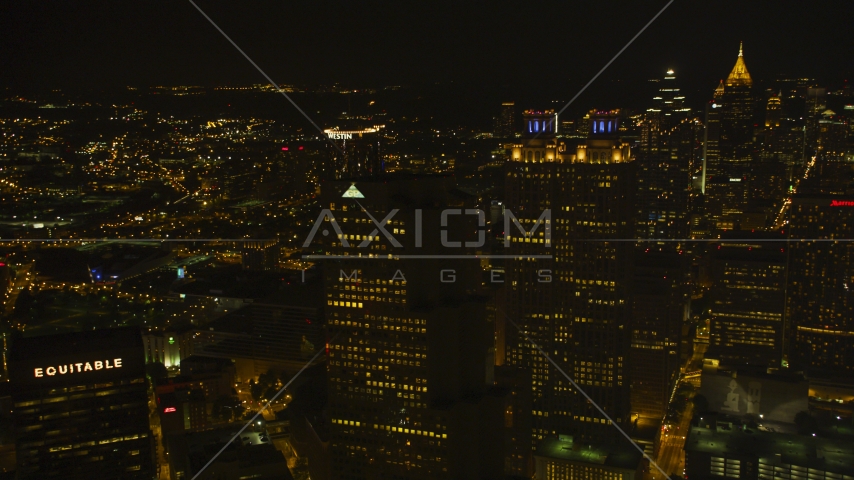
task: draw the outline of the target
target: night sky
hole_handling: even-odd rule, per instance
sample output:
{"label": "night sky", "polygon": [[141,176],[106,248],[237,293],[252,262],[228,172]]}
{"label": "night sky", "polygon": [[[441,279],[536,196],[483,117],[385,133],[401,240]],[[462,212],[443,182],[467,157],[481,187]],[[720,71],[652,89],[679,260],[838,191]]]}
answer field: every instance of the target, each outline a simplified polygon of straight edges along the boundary
{"label": "night sky", "polygon": [[[339,83],[352,87],[443,82],[502,86],[516,92],[535,89],[566,101],[599,69],[667,2],[663,1],[453,2],[297,2],[282,0],[228,1],[198,0],[199,5],[277,82],[298,84]],[[73,1],[21,0],[4,2],[0,9],[0,85],[17,90],[193,84],[198,85],[267,83],[186,0],[114,1]],[[687,92],[699,91],[706,97],[734,65],[740,39],[744,41],[747,65],[754,78],[771,80],[779,74],[813,77],[830,88],[838,88],[846,77],[854,77],[854,35],[850,32],[854,4],[849,0],[832,1],[678,0],[617,60],[589,92],[593,98],[606,94],[619,96],[622,84],[629,89],[674,67]]]}

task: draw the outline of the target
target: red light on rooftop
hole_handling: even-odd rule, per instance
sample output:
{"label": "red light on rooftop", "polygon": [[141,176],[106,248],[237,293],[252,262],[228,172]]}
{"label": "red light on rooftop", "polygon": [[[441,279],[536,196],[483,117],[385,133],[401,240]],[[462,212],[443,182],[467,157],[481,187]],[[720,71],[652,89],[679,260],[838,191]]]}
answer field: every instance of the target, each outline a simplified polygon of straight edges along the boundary
{"label": "red light on rooftop", "polygon": [[303,146],[299,146],[298,150],[302,150],[305,148]]}
{"label": "red light on rooftop", "polygon": [[281,150],[283,151],[287,151],[290,149],[286,146],[284,147],[282,147]]}

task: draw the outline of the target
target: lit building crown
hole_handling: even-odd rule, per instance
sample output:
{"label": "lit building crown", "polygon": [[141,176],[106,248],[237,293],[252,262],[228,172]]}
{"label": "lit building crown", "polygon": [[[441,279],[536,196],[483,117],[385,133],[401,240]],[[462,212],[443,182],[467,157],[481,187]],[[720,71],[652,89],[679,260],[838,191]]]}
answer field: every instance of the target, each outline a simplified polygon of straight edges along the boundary
{"label": "lit building crown", "polygon": [[716,88],[714,93],[714,97],[715,99],[719,99],[724,93],[725,92],[725,88],[723,80],[721,80],[719,84]]}
{"label": "lit building crown", "polygon": [[542,136],[540,135],[552,136],[557,133],[557,115],[553,109],[541,111],[535,110],[525,110],[523,114],[524,122],[524,134],[530,136]]}
{"label": "lit building crown", "polygon": [[735,66],[729,75],[726,81],[726,86],[740,86],[738,85],[748,86],[752,86],[752,79],[746,67],[743,56],[743,47],[740,43],[739,54]]}

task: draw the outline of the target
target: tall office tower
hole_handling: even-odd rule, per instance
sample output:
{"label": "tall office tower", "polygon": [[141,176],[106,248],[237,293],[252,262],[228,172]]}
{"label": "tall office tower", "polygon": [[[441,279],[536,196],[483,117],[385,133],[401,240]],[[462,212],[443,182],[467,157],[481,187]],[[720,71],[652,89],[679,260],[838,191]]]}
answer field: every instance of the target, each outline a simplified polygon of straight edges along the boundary
{"label": "tall office tower", "polygon": [[702,159],[703,165],[701,185],[701,192],[704,196],[707,195],[707,187],[716,177],[719,170],[720,154],[720,131],[721,109],[720,100],[723,94],[725,88],[722,79],[713,95],[713,99],[706,104],[705,113],[705,123],[703,143],[703,150]]}
{"label": "tall office tower", "polygon": [[826,92],[826,88],[811,86],[806,89],[804,119],[805,143],[810,152],[816,149],[818,137],[818,124],[822,113],[827,109]]}
{"label": "tall office tower", "polygon": [[310,143],[304,142],[294,142],[280,146],[277,153],[272,171],[275,175],[279,176],[282,184],[288,195],[297,195],[314,193],[321,178],[322,170],[326,166],[324,161],[327,154],[325,147],[315,142]]}
{"label": "tall office tower", "polygon": [[686,251],[690,245],[671,241],[690,237],[689,212],[692,186],[691,167],[695,159],[701,127],[696,121],[684,120],[664,133],[657,152],[642,148],[636,153],[637,177],[637,204],[636,232],[637,238],[647,240],[655,239],[668,240],[660,242],[639,241],[634,265],[635,285],[632,302],[631,349],[628,365],[632,384],[631,397],[632,411],[647,421],[658,422],[664,417],[673,384],[678,378],[682,324],[686,317],[690,300],[690,257]]}
{"label": "tall office tower", "polygon": [[[578,148],[574,159],[558,164],[558,172],[563,183],[556,192],[555,225],[555,276],[559,290],[556,306],[556,339],[564,340],[555,345],[554,354],[565,362],[566,371],[607,414],[624,429],[628,427],[630,408],[630,381],[627,366],[631,336],[631,293],[633,281],[633,243],[624,241],[610,241],[634,238],[636,178],[635,166],[629,147],[618,137],[619,119],[616,113],[606,112],[591,117],[591,128],[586,144]],[[605,418],[561,376],[554,375],[554,384],[558,400],[552,413],[561,421],[568,421],[565,427],[578,439],[617,435],[610,420]]]}
{"label": "tall office tower", "polygon": [[784,79],[777,82],[781,87],[776,95],[772,94],[769,98],[765,111],[765,129],[762,138],[763,142],[759,147],[760,160],[771,158],[776,162],[782,163],[785,170],[785,189],[787,190],[794,179],[802,176],[805,163],[804,149],[805,145],[805,135],[803,113],[805,106],[806,86],[798,86],[807,79],[789,80]]}
{"label": "tall office tower", "polygon": [[[630,335],[629,331],[632,243],[608,240],[634,238],[634,212],[635,174],[629,148],[618,136],[619,116],[609,111],[590,115],[588,140],[573,152],[567,152],[566,145],[554,138],[554,113],[528,111],[525,117],[524,142],[513,146],[507,172],[507,208],[515,213],[526,229],[534,228],[545,209],[550,209],[554,236],[549,243],[540,233],[517,234],[515,229],[508,233],[513,254],[528,255],[542,251],[542,245],[551,243],[554,257],[551,261],[514,262],[508,269],[508,310],[524,333],[553,357],[613,420],[625,427],[629,417],[629,383],[627,368]],[[533,436],[536,443],[559,433],[571,433],[576,439],[609,436],[616,432],[611,424],[520,335],[511,336],[508,331],[508,364],[532,371]],[[544,284],[542,275],[545,270],[554,281]]]}
{"label": "tall office tower", "polygon": [[17,478],[26,479],[58,478],[87,480],[93,478],[152,479],[155,474],[153,440],[149,427],[149,409],[141,334],[137,328],[116,328],[78,333],[17,339],[12,346],[9,364],[16,438]]}
{"label": "tall office tower", "polygon": [[375,125],[370,127],[347,130],[342,130],[337,127],[323,130],[331,143],[327,145],[328,156],[324,164],[321,174],[321,180],[326,181],[364,177],[382,174],[385,170],[385,163],[382,150],[382,136],[380,132],[384,126],[380,125]]}
{"label": "tall office tower", "polygon": [[[690,255],[685,252],[686,245],[676,242],[639,242],[635,268],[635,294],[632,301],[631,351],[629,365],[632,384],[631,408],[644,420],[660,421],[664,416],[673,384],[678,376],[681,328],[687,314],[690,297]],[[690,238],[689,210],[692,186],[692,167],[698,157],[700,126],[698,122],[683,117],[689,112],[681,104],[685,100],[669,85],[654,100],[659,107],[647,110],[641,131],[658,131],[658,135],[642,136],[635,163],[637,168],[636,223],[636,238],[676,240]],[[662,113],[675,105],[669,118]],[[674,81],[672,75],[664,81]],[[670,91],[671,97],[663,96]]]}
{"label": "tall office tower", "polygon": [[[525,230],[536,232],[532,235],[523,234],[511,226],[511,231],[505,231],[505,239],[510,241],[511,253],[522,256],[551,253],[552,245],[545,236],[546,228],[553,228],[555,218],[542,217],[545,211],[553,212],[556,167],[563,145],[555,138],[557,118],[553,110],[541,111],[524,111],[523,124],[524,128],[521,142],[512,146],[510,160],[506,165],[506,207],[518,220]],[[552,351],[555,335],[554,283],[545,282],[540,272],[552,273],[554,268],[553,259],[538,259],[530,261],[514,261],[507,265],[506,303],[508,315],[530,339],[548,351]],[[512,325],[508,324],[505,331],[506,345],[505,365],[529,371],[531,376],[532,432],[534,443],[554,431],[549,426],[549,414],[553,411],[551,401],[556,372],[534,346]]]}
{"label": "tall office tower", "polygon": [[504,473],[507,479],[531,478],[533,471],[533,465],[531,433],[532,432],[531,371],[503,365],[495,367],[495,379],[498,389],[504,389],[506,401],[504,407],[504,424],[506,432],[504,439],[505,445],[504,450],[505,454]]}
{"label": "tall office tower", "polygon": [[634,269],[634,290],[632,298],[631,346],[629,357],[629,376],[631,380],[631,409],[646,423],[659,423],[664,417],[672,391],[679,374],[682,326],[688,316],[691,290],[690,267],[690,256],[686,251],[669,249],[670,243],[659,245],[641,243],[636,254]]}
{"label": "tall office tower", "polygon": [[753,153],[752,82],[744,61],[741,47],[735,66],[723,84],[723,90],[719,98],[720,112],[719,158],[712,174],[712,182],[706,184],[708,210],[711,217],[715,220],[719,229],[730,229],[738,227],[742,216],[748,209],[748,184]]}
{"label": "tall office tower", "polygon": [[764,213],[768,225],[773,221],[785,198],[790,177],[791,155],[788,151],[786,139],[789,129],[781,127],[782,105],[781,95],[772,94],[766,104],[764,127],[761,136],[758,136],[758,155],[753,164],[749,183],[750,191],[750,206],[752,211]]}
{"label": "tall office tower", "polygon": [[596,113],[595,110],[591,110],[576,122],[575,127],[575,136],[579,138],[586,138],[591,127],[590,124],[590,116]]}
{"label": "tall office tower", "polygon": [[710,345],[705,358],[718,360],[722,366],[751,366],[760,368],[779,367],[783,353],[783,332],[784,298],[786,279],[786,245],[780,242],[784,237],[778,233],[757,233],[753,234],[737,233],[728,237],[739,237],[737,241],[723,241],[712,248],[712,272]]}
{"label": "tall office tower", "polygon": [[848,147],[848,140],[849,120],[844,117],[836,115],[835,112],[827,110],[821,115],[818,121],[817,144],[818,154],[827,157],[834,157],[839,161],[851,162],[845,158]]}
{"label": "tall office tower", "polygon": [[662,132],[656,146],[642,144],[636,153],[637,165],[637,237],[645,239],[662,238],[671,239],[688,238],[690,233],[689,216],[692,191],[692,166],[697,162],[701,127],[696,121],[686,119]]}
{"label": "tall office tower", "polygon": [[766,105],[765,124],[765,128],[775,129],[780,127],[780,123],[782,112],[782,99],[781,101],[782,91],[778,94],[773,94],[770,96]]}
{"label": "tall office tower", "polygon": [[[332,477],[339,479],[389,478],[412,479],[445,478],[498,478],[503,472],[503,398],[492,394],[494,358],[493,327],[488,321],[482,287],[482,271],[477,257],[442,259],[446,255],[473,254],[485,244],[485,218],[476,207],[476,198],[457,190],[451,177],[381,176],[350,182],[331,182],[324,186],[320,202],[325,209],[309,241],[319,241],[330,258],[321,260],[325,272],[326,318],[330,336],[328,360],[329,414],[331,418]],[[394,213],[382,227],[391,238],[386,237],[368,215],[383,219]],[[440,256],[410,259],[407,255]]]}
{"label": "tall office tower", "polygon": [[494,136],[497,138],[507,139],[515,137],[516,127],[515,102],[503,102],[499,116],[495,120]]}
{"label": "tall office tower", "polygon": [[815,375],[850,375],[854,369],[854,296],[851,292],[854,284],[854,242],[850,241],[854,227],[854,198],[850,196],[816,195],[795,195],[790,206],[787,234],[792,238],[814,240],[792,242],[789,253],[789,267],[786,306],[787,321],[791,344],[789,349],[792,359]]}
{"label": "tall office tower", "polygon": [[653,106],[647,109],[640,123],[641,138],[639,147],[641,152],[657,152],[662,145],[673,128],[689,117],[691,109],[684,105],[685,97],[681,95],[680,90],[675,84],[676,78],[673,69],[667,71],[665,77],[660,82],[662,84],[653,100]]}

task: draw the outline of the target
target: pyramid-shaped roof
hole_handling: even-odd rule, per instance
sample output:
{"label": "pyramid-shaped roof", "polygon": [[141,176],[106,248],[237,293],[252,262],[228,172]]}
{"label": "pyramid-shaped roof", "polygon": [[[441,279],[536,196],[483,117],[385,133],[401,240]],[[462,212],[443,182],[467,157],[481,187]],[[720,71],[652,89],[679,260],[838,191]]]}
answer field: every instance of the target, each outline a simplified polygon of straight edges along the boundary
{"label": "pyramid-shaped roof", "polygon": [[743,49],[740,43],[739,54],[735,66],[727,78],[726,83],[727,86],[752,86],[752,79],[746,67],[743,56]]}
{"label": "pyramid-shaped roof", "polygon": [[352,184],[344,193],[341,198],[365,198],[363,194],[356,188],[355,184]]}

